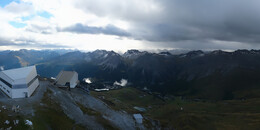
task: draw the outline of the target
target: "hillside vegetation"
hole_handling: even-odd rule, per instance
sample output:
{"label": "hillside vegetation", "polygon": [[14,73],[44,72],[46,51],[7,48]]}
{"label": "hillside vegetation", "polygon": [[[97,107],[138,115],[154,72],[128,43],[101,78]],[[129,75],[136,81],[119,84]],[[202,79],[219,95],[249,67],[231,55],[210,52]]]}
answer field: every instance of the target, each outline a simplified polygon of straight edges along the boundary
{"label": "hillside vegetation", "polygon": [[[186,100],[179,97],[173,97],[169,98],[164,101],[154,96],[138,90],[134,88],[123,88],[123,89],[107,91],[108,92],[91,92],[91,96],[92,95],[98,98],[103,101],[112,108],[116,110],[121,110],[125,111],[129,113],[142,113],[146,117],[145,121],[146,127],[155,127],[150,119],[155,120],[159,120],[161,127],[169,128],[182,129],[238,129],[256,129],[260,128],[260,98],[245,100],[231,100],[211,102],[207,101],[200,101]],[[134,109],[135,106],[141,107],[146,109],[148,111],[142,112]]]}

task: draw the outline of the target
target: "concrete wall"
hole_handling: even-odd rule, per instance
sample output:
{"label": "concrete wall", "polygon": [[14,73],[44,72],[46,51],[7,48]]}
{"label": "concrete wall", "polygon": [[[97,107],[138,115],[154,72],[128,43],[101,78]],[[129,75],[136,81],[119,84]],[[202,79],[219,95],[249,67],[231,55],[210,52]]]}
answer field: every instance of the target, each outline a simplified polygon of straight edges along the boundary
{"label": "concrete wall", "polygon": [[14,80],[13,86],[14,85],[27,84],[26,79],[27,78],[20,78],[22,79],[18,79]]}
{"label": "concrete wall", "polygon": [[136,122],[139,124],[142,124],[142,118],[136,118]]}
{"label": "concrete wall", "polygon": [[77,84],[78,78],[78,73],[74,73],[74,74],[71,80],[70,81],[70,88],[75,88]]}
{"label": "concrete wall", "polygon": [[28,96],[30,97],[38,86],[39,86],[39,82],[38,77],[28,88]]}
{"label": "concrete wall", "polygon": [[28,83],[34,78],[37,76],[36,68],[34,66],[34,70],[33,68],[32,70],[26,78],[26,83]]}
{"label": "concrete wall", "polygon": [[[38,86],[39,86],[39,83],[38,78],[29,86],[28,87],[28,97],[30,97]],[[27,78],[26,81],[27,79],[27,84],[33,79],[37,76],[37,72],[35,66],[34,68],[27,77]]]}
{"label": "concrete wall", "polygon": [[26,92],[28,96],[28,89],[27,88],[23,88],[21,89],[12,89],[12,97],[10,98],[25,98],[26,96]]}
{"label": "concrete wall", "polygon": [[9,83],[12,84],[15,82],[7,76],[2,72],[0,72],[0,77]]}
{"label": "concrete wall", "polygon": [[30,97],[38,86],[39,86],[39,82],[37,78],[29,87],[16,89],[12,89],[12,98],[25,98],[26,96],[27,93],[27,97]]}
{"label": "concrete wall", "polygon": [[12,89],[8,86],[4,84],[4,83],[0,81],[0,88],[4,93],[10,97],[12,96]]}
{"label": "concrete wall", "polygon": [[12,89],[12,97],[10,98],[25,98],[27,93],[27,97],[30,97],[38,86],[39,86],[39,82],[37,78],[28,88],[27,86],[24,88]]}
{"label": "concrete wall", "polygon": [[[4,93],[10,97],[12,96],[12,89],[8,86],[2,82],[0,80],[0,88]],[[10,78],[1,72],[0,73],[0,77],[9,83],[12,84],[13,82]]]}
{"label": "concrete wall", "polygon": [[27,84],[25,83],[23,84],[14,84],[12,87],[12,89],[18,89],[27,88]]}

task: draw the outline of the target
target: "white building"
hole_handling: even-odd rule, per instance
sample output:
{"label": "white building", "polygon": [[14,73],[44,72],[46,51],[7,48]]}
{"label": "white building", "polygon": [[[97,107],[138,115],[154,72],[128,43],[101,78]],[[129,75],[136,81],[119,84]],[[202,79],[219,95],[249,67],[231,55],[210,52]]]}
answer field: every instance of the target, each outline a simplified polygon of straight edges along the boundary
{"label": "white building", "polygon": [[38,86],[39,86],[39,80],[38,82],[36,67],[34,66],[28,66],[30,67],[25,67],[21,68],[6,70],[0,72],[0,89],[7,95],[11,98],[21,98],[30,97]]}
{"label": "white building", "polygon": [[133,114],[134,119],[135,119],[138,124],[142,124],[143,120],[143,118],[141,114]]}
{"label": "white building", "polygon": [[75,88],[78,82],[78,73],[74,71],[61,71],[56,78],[56,84],[66,87],[66,86],[70,86],[70,88]]}

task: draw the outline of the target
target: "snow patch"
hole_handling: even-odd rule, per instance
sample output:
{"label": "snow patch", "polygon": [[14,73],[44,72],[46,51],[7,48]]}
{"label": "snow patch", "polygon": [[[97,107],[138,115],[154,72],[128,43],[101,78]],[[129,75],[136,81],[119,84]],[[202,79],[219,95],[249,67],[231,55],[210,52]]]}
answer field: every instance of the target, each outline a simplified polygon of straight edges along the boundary
{"label": "snow patch", "polygon": [[98,92],[103,91],[109,91],[109,89],[106,88],[102,89],[93,89]]}
{"label": "snow patch", "polygon": [[8,125],[10,122],[7,120],[3,123],[6,124]]}
{"label": "snow patch", "polygon": [[26,120],[25,123],[27,125],[32,126],[33,124],[30,120]]}
{"label": "snow patch", "polygon": [[91,84],[92,82],[90,78],[84,78],[83,81],[87,82],[85,83]]}
{"label": "snow patch", "polygon": [[107,54],[105,54],[104,57],[105,58],[109,55]]}

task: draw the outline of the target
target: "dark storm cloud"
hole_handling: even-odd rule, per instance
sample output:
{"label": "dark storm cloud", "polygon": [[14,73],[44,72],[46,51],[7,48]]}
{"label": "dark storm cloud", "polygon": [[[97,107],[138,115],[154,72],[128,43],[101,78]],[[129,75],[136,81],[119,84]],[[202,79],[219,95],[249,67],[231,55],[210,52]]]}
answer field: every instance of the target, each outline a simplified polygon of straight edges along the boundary
{"label": "dark storm cloud", "polygon": [[251,43],[256,43],[260,42],[259,33],[260,35],[260,26],[257,25],[260,23],[260,8],[257,6],[260,2],[254,0],[250,1],[234,0],[201,0],[197,1],[185,0],[178,0],[168,1],[164,0],[163,4],[165,8],[165,15],[160,19],[165,19],[159,24],[156,23],[152,24],[147,24],[151,26],[146,26],[147,29],[151,29],[155,36],[144,35],[145,38],[157,41],[168,41],[191,40],[212,40],[231,41]]}
{"label": "dark storm cloud", "polygon": [[112,25],[109,25],[105,27],[96,27],[79,24],[78,24],[62,29],[57,29],[60,31],[69,32],[78,33],[95,34],[102,34],[109,35],[122,36],[126,36],[126,37],[130,36],[130,33],[126,32],[126,31],[116,27]]}
{"label": "dark storm cloud", "polygon": [[[260,43],[260,7],[259,9],[260,1],[258,0],[195,0],[162,0],[158,1],[152,0],[146,0],[142,1],[141,4],[129,1],[122,1],[116,0],[116,2],[111,2],[105,5],[100,4],[101,1],[93,2],[89,3],[90,0],[87,0],[75,5],[87,12],[91,12],[101,17],[110,17],[130,22],[131,28],[128,30],[135,39],[140,39],[154,42],[158,42],[158,46],[163,42],[169,46],[178,47],[183,44],[187,44],[191,48],[196,47],[196,48],[201,46],[201,48],[207,47],[209,48],[217,46],[215,41],[221,41],[226,44],[222,44],[223,48],[241,48],[245,46],[258,46]],[[96,4],[95,8],[85,5],[94,5]],[[148,5],[141,6],[144,1]],[[242,44],[230,44],[234,42],[238,42]],[[146,6],[152,6],[150,8]],[[205,42],[203,44],[199,42]]]}

